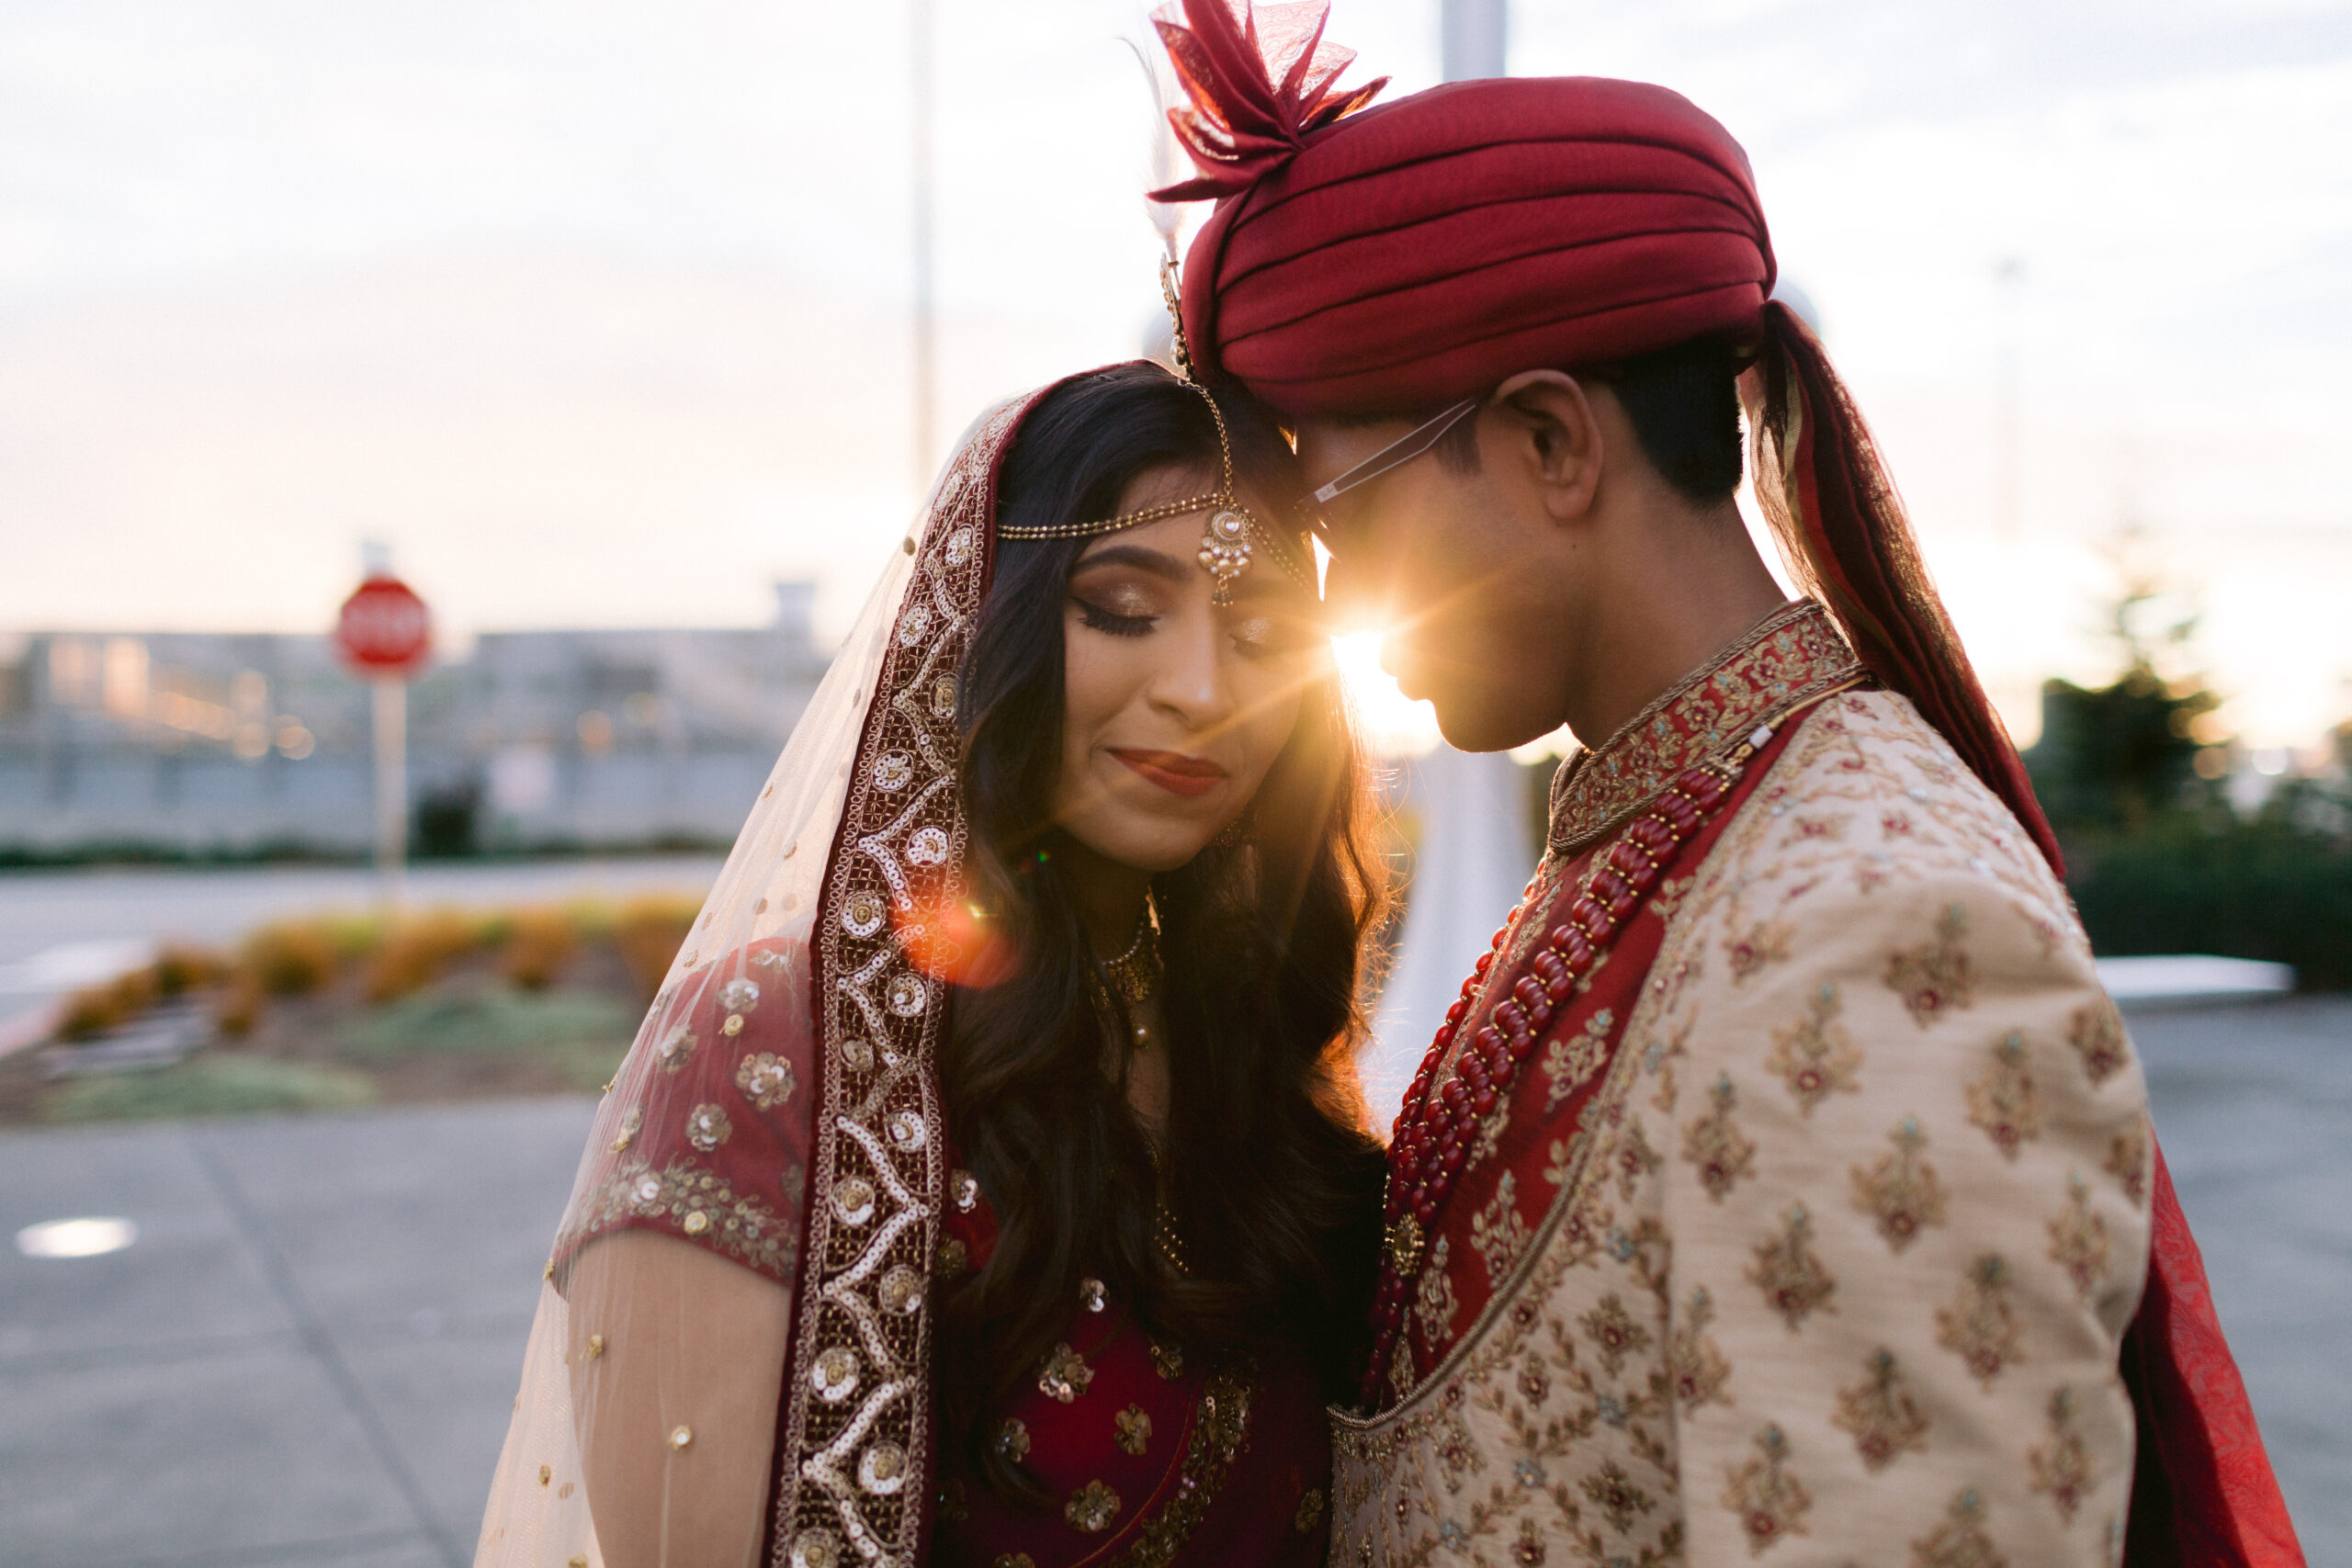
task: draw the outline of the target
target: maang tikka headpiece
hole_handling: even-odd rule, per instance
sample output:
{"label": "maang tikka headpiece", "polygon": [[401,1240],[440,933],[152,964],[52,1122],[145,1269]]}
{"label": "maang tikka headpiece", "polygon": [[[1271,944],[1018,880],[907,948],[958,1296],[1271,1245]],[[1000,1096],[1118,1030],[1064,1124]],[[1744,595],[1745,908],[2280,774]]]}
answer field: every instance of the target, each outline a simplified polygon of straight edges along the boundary
{"label": "maang tikka headpiece", "polygon": [[1295,543],[1261,520],[1240,500],[1235,489],[1230,438],[1217,401],[1195,377],[1182,325],[1174,260],[1163,257],[1160,269],[1161,288],[1172,321],[1171,356],[1182,384],[1201,396],[1211,412],[1220,446],[1220,488],[1213,493],[1194,496],[1101,520],[1060,525],[999,527],[1001,538],[1052,539],[1094,536],[1199,511],[1209,513],[1197,558],[1212,579],[1212,604],[1229,605],[1235,582],[1252,566],[1260,545],[1281,570],[1312,595],[1317,592],[1311,556],[1303,536]]}

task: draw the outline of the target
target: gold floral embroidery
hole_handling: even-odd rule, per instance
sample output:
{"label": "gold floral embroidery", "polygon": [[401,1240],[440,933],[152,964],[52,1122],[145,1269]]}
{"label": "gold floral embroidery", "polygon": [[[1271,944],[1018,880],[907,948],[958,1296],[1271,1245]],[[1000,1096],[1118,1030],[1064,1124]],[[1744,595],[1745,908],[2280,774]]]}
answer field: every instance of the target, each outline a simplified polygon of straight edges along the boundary
{"label": "gold floral embroidery", "polygon": [[1099,1479],[1094,1479],[1070,1496],[1064,1508],[1065,1520],[1074,1529],[1084,1533],[1098,1533],[1108,1528],[1124,1505],[1117,1494]]}
{"label": "gold floral embroidery", "polygon": [[1165,1381],[1176,1381],[1183,1376],[1183,1353],[1180,1345],[1152,1341],[1149,1349],[1150,1359],[1158,1375]]}
{"label": "gold floral embroidery", "polygon": [[1778,1425],[1766,1426],[1754,1440],[1759,1453],[1728,1473],[1728,1483],[1722,1497],[1723,1505],[1737,1515],[1752,1557],[1760,1556],[1787,1536],[1808,1534],[1804,1518],[1812,1503],[1810,1493],[1787,1468],[1791,1447]]}
{"label": "gold floral embroidery", "polygon": [[1586,1497],[1603,1512],[1612,1529],[1621,1534],[1630,1529],[1636,1517],[1653,1511],[1656,1500],[1635,1483],[1621,1465],[1612,1460],[1604,1461],[1599,1471],[1585,1477],[1578,1486]]}
{"label": "gold floral embroidery", "polygon": [[1615,1170],[1620,1198],[1631,1201],[1639,1180],[1658,1168],[1663,1162],[1660,1156],[1649,1146],[1641,1122],[1635,1121],[1627,1126],[1609,1153],[1609,1164]]}
{"label": "gold floral embroidery", "polygon": [[1948,1010],[1965,1009],[1973,1004],[1973,964],[1960,940],[1966,932],[1965,911],[1958,904],[1949,906],[1939,919],[1934,942],[1891,955],[1883,976],[1885,984],[1902,998],[1905,1006],[1922,1029],[1933,1023]]}
{"label": "gold floral embroidery", "polygon": [[1555,1139],[1549,1146],[1547,1162],[1544,1173],[1546,1183],[1555,1189],[1565,1186],[1575,1170],[1576,1163],[1572,1157],[1574,1150],[1571,1141],[1566,1139]]}
{"label": "gold floral embroidery", "polygon": [[2128,1198],[2136,1205],[2144,1200],[2150,1162],[2148,1134],[2144,1125],[2136,1124],[2112,1138],[2104,1168],[2117,1179]]}
{"label": "gold floral embroidery", "polygon": [[935,1257],[935,1273],[942,1281],[952,1281],[961,1277],[969,1268],[968,1247],[962,1238],[950,1235],[940,1240]]}
{"label": "gold floral embroidery", "polygon": [[2062,1387],[2052,1396],[2048,1409],[2049,1431],[2046,1438],[2029,1451],[2032,1492],[2048,1495],[2064,1522],[2070,1524],[2086,1498],[2098,1483],[2096,1461],[2075,1426],[2073,1391]]}
{"label": "gold floral embroidery", "polygon": [[1148,1413],[1138,1404],[1132,1404],[1114,1416],[1115,1443],[1122,1451],[1131,1456],[1140,1456],[1146,1453],[1153,1425]]}
{"label": "gold floral embroidery", "polygon": [[768,1110],[787,1102],[796,1087],[794,1071],[789,1062],[765,1052],[744,1056],[737,1070],[736,1084],[758,1110]]}
{"label": "gold floral embroidery", "polygon": [[683,1068],[696,1045],[696,1035],[687,1024],[679,1023],[667,1032],[653,1048],[653,1055],[665,1072],[673,1075]]}
{"label": "gold floral embroidery", "polygon": [[1614,1025],[1613,1010],[1605,1007],[1596,1011],[1578,1031],[1554,1037],[1545,1046],[1544,1070],[1549,1082],[1545,1105],[1546,1114],[1555,1110],[1589,1078],[1607,1057],[1608,1038]]}
{"label": "gold floral embroidery", "polygon": [[1905,1116],[1890,1135],[1895,1151],[1882,1156],[1867,1170],[1858,1165],[1850,1169],[1854,1206],[1873,1217],[1879,1233],[1893,1252],[1899,1255],[1925,1226],[1943,1220],[1949,1194],[1921,1154],[1927,1141],[1915,1117]]}
{"label": "gold floral embroidery", "polygon": [[1731,1117],[1736,1107],[1736,1092],[1727,1075],[1722,1075],[1710,1091],[1710,1111],[1685,1125],[1681,1157],[1695,1166],[1699,1180],[1712,1200],[1720,1202],[1733,1189],[1739,1179],[1750,1173],[1757,1146],[1741,1134]]}
{"label": "gold floral embroidery", "polygon": [[580,1204],[577,1223],[559,1237],[559,1249],[623,1226],[631,1219],[670,1221],[705,1245],[712,1245],[771,1277],[789,1281],[796,1258],[797,1216],[779,1213],[757,1199],[739,1192],[726,1178],[679,1157],[657,1173],[642,1158],[623,1163],[606,1176]]}
{"label": "gold floral embroidery", "polygon": [[1733,1402],[1724,1391],[1731,1373],[1730,1365],[1712,1337],[1703,1333],[1713,1315],[1711,1294],[1702,1287],[1693,1289],[1685,1313],[1669,1336],[1668,1368],[1677,1403],[1687,1414],[1710,1402],[1729,1405]]}
{"label": "gold floral embroidery", "polygon": [[1812,1111],[1833,1092],[1859,1093],[1857,1075],[1863,1057],[1842,1025],[1836,1021],[1843,1004],[1835,985],[1823,985],[1808,1003],[1807,1016],[1773,1032],[1774,1049],[1766,1066],[1785,1081],[1803,1115],[1809,1118]]}
{"label": "gold floral embroidery", "polygon": [[1517,1206],[1514,1174],[1505,1171],[1489,1203],[1472,1218],[1471,1241],[1485,1261],[1490,1283],[1498,1287],[1527,1246],[1530,1231]]}
{"label": "gold floral embroidery", "polygon": [[1320,1521],[1326,1506],[1326,1495],[1322,1487],[1310,1487],[1302,1496],[1294,1518],[1295,1532],[1302,1536],[1310,1533]]}
{"label": "gold floral embroidery", "polygon": [[1071,1403],[1089,1387],[1094,1374],[1080,1354],[1065,1343],[1057,1345],[1046,1359],[1039,1375],[1038,1387],[1041,1393],[1063,1404]]}
{"label": "gold floral embroidery", "polygon": [[1032,1447],[1032,1439],[1024,1422],[1017,1418],[1006,1418],[999,1427],[995,1441],[998,1451],[1017,1463],[1025,1459]]}
{"label": "gold floral embroidery", "polygon": [[1439,1236],[1419,1277],[1415,1310],[1425,1341],[1433,1347],[1450,1341],[1458,1306],[1448,1267],[1450,1237]]}
{"label": "gold floral embroidery", "polygon": [[1568,856],[1609,831],[1666,789],[1678,773],[1809,695],[1851,681],[1858,666],[1826,611],[1812,600],[1799,600],[1769,615],[1742,637],[1654,701],[1599,748],[1572,754],[1554,776],[1547,842],[1555,852]]}
{"label": "gold floral embroidery", "polygon": [[1190,1439],[1179,1466],[1174,1497],[1158,1515],[1140,1520],[1133,1544],[1101,1568],[1169,1568],[1201,1523],[1246,1443],[1255,1372],[1245,1361],[1213,1371],[1198,1404]]}
{"label": "gold floral embroidery", "polygon": [[1656,886],[1645,907],[1663,922],[1670,921],[1676,909],[1696,881],[1695,874],[1664,878]]}
{"label": "gold floral embroidery", "polygon": [[1739,984],[1759,973],[1772,963],[1787,959],[1792,933],[1785,923],[1778,921],[1758,922],[1745,933],[1726,940],[1724,945],[1734,983]]}
{"label": "gold floral embroidery", "polygon": [[1597,1305],[1578,1318],[1578,1325],[1598,1348],[1604,1371],[1613,1377],[1621,1371],[1627,1357],[1645,1350],[1653,1342],[1652,1335],[1628,1314],[1618,1292],[1612,1291],[1604,1295]]}
{"label": "gold floral embroidery", "polygon": [[1892,1352],[1881,1348],[1867,1359],[1868,1378],[1861,1383],[1838,1391],[1834,1424],[1853,1435],[1857,1450],[1867,1470],[1873,1473],[1883,1471],[1905,1450],[1926,1451],[1925,1435],[1929,1424],[1900,1373]]}
{"label": "gold floral embroidery", "polygon": [[1769,1306],[1781,1316],[1792,1334],[1815,1310],[1836,1310],[1829,1304],[1836,1281],[1809,1246],[1813,1234],[1809,1213],[1801,1202],[1785,1212],[1782,1234],[1755,1244],[1752,1261],[1745,1276],[1760,1290]]}
{"label": "gold floral embroidery", "polygon": [[2068,1041],[2080,1057],[2086,1072],[2095,1089],[2126,1065],[2129,1054],[2128,1040],[2120,1016],[2111,1000],[2104,997],[2075,1010],[2070,1019]]}
{"label": "gold floral embroidery", "polygon": [[2037,1137],[2041,1127],[2041,1111],[2035,1082],[2026,1065],[2026,1052],[2021,1033],[2012,1031],[1994,1048],[1995,1059],[1983,1077],[1966,1089],[1970,1122],[1983,1129],[2006,1158],[2014,1163],[2022,1142]]}
{"label": "gold floral embroidery", "polygon": [[690,1113],[687,1121],[686,1140],[694,1148],[705,1153],[712,1153],[731,1136],[731,1123],[723,1108],[713,1103],[696,1105]]}
{"label": "gold floral embroidery", "polygon": [[2112,1247],[2103,1218],[2090,1208],[2087,1187],[2078,1176],[2070,1178],[2068,1204],[2046,1226],[2052,1240],[2049,1256],[2067,1272],[2080,1296],[2087,1300],[2103,1280]]}
{"label": "gold floral embroidery", "polygon": [[1971,1373],[1988,1391],[1999,1371],[2022,1357],[2018,1352],[2018,1331],[2009,1302],[2007,1264],[1997,1256],[1985,1254],[1970,1269],[1952,1304],[1937,1309],[1938,1343],[1960,1356]]}
{"label": "gold floral embroidery", "polygon": [[1956,1495],[1949,1506],[1947,1517],[1929,1536],[1912,1542],[1913,1568],[2006,1568],[2006,1562],[1983,1529],[1984,1510],[1976,1491],[1968,1488]]}

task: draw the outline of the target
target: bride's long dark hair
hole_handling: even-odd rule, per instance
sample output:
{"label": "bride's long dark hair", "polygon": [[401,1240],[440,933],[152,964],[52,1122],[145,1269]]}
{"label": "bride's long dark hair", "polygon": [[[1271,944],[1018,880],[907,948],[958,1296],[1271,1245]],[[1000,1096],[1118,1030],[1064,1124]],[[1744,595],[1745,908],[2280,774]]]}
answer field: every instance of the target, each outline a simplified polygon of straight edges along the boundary
{"label": "bride's long dark hair", "polygon": [[[1182,1344],[1188,1359],[1279,1344],[1309,1355],[1336,1398],[1360,1375],[1377,1246],[1380,1156],[1364,1123],[1352,1056],[1364,1033],[1357,997],[1359,953],[1385,898],[1384,874],[1367,845],[1363,768],[1348,708],[1334,675],[1307,682],[1295,727],[1252,804],[1246,834],[1154,879],[1166,971],[1163,1002],[1172,1071],[1162,1158],[1191,1271],[1181,1278],[1157,1260],[1152,1241],[1157,1193],[1152,1155],[1111,1071],[1091,987],[1100,971],[1054,852],[1058,834],[1048,816],[1061,758],[1066,583],[1086,539],[1001,542],[992,583],[959,681],[972,890],[1016,958],[1010,979],[958,991],[943,1076],[953,1134],[996,1213],[1000,1237],[985,1267],[941,1292],[938,1351],[943,1443],[960,1447],[1002,1495],[1042,1501],[1035,1481],[985,1439],[980,1416],[1007,1404],[1067,1331],[1082,1276],[1100,1278],[1156,1337]],[[1064,383],[1027,415],[999,479],[1000,522],[1050,525],[1112,514],[1130,480],[1161,464],[1215,467],[1218,437],[1202,398],[1157,367],[1129,364]],[[1287,445],[1269,415],[1238,397],[1219,395],[1240,488],[1257,508],[1284,516],[1301,489]]]}

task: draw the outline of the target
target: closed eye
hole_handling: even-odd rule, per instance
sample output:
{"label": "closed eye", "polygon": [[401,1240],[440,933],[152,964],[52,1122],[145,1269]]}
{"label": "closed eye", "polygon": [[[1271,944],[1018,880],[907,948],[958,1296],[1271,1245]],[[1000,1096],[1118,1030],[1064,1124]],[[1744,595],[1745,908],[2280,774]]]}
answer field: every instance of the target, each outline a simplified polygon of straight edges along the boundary
{"label": "closed eye", "polygon": [[1158,616],[1120,615],[1072,594],[1071,603],[1079,608],[1083,624],[1091,629],[1119,637],[1138,637],[1148,635],[1157,623]]}

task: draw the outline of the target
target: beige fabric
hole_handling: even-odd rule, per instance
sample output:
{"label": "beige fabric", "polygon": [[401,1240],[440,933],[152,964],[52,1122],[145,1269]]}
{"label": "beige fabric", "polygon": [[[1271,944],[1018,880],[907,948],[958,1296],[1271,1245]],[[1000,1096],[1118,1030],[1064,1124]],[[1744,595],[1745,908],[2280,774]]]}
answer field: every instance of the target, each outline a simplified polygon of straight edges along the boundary
{"label": "beige fabric", "polygon": [[1333,1563],[1919,1564],[1921,1568],[2109,1564],[2119,1558],[2132,1455],[2132,1416],[2115,1363],[2146,1271],[2145,1089],[2064,892],[2018,828],[1904,698],[1870,692],[1834,697],[1809,716],[1668,914],[1665,942],[1586,1134],[1554,1145],[1555,1202],[1489,1311],[1408,1402],[1371,1423],[1339,1416]]}

